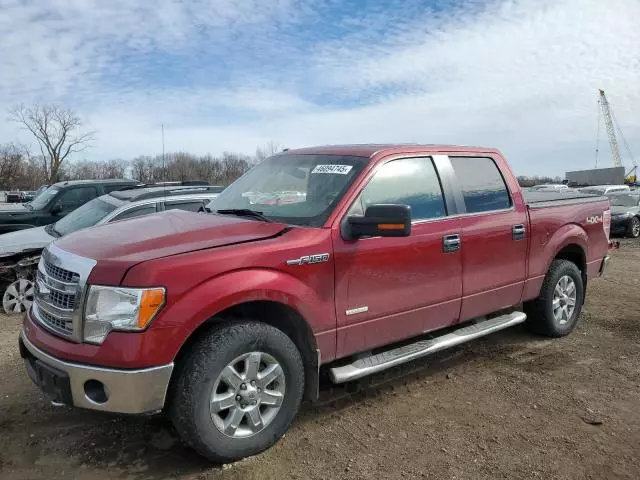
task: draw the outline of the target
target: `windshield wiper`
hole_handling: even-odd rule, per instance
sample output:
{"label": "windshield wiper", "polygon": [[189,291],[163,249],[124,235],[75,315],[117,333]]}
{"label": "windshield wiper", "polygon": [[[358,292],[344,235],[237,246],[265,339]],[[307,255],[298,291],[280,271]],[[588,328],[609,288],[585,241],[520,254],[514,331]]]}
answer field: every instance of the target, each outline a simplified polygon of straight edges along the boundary
{"label": "windshield wiper", "polygon": [[272,221],[263,215],[263,212],[253,210],[249,209],[223,209],[217,210],[215,212],[222,215],[227,214],[239,216],[253,217],[262,221],[271,223]]}

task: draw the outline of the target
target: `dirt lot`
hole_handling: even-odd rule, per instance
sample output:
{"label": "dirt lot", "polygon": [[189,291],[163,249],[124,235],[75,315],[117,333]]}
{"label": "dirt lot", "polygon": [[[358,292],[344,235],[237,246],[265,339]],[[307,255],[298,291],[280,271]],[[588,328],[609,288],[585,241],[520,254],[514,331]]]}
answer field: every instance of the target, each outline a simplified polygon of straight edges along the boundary
{"label": "dirt lot", "polygon": [[326,390],[321,406],[304,408],[287,436],[268,453],[226,467],[211,466],[182,445],[175,437],[168,422],[161,417],[121,417],[51,407],[25,375],[16,344],[21,319],[14,317],[0,317],[0,477],[5,480],[75,478],[89,479],[122,478],[246,479],[501,478],[640,478],[640,242],[624,242],[606,277],[590,283],[587,303],[578,329],[569,337],[555,341],[533,336],[521,328],[503,332],[376,378],[353,394],[343,389]]}

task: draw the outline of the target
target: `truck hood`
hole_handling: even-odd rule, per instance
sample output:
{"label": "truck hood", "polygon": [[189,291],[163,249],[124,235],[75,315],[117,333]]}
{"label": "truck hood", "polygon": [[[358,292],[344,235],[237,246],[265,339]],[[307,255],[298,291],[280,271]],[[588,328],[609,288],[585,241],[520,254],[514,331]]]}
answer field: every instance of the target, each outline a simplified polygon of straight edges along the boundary
{"label": "truck hood", "polygon": [[82,230],[71,234],[56,241],[55,245],[61,249],[94,260],[112,267],[128,267],[144,261],[193,251],[258,240],[276,236],[288,228],[285,224],[264,222],[225,215],[206,214],[172,210],[161,213],[103,225]]}
{"label": "truck hood", "polygon": [[42,249],[56,238],[45,232],[45,227],[36,227],[8,233],[0,235],[0,257],[12,254],[15,254],[30,250]]}

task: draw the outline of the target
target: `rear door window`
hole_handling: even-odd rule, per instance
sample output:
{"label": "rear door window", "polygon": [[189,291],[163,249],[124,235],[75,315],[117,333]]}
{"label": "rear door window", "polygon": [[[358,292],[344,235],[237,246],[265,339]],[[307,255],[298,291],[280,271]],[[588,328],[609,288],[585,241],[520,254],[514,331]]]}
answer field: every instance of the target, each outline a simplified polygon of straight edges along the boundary
{"label": "rear door window", "polygon": [[509,209],[512,203],[507,187],[501,173],[493,159],[486,157],[450,157],[457,181],[463,195],[467,213],[477,213]]}

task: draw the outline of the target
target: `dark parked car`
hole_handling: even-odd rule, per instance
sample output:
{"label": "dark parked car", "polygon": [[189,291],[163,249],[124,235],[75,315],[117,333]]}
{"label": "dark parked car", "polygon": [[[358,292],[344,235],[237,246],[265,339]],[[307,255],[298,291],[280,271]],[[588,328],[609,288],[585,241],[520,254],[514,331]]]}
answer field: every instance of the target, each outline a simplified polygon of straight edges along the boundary
{"label": "dark parked car", "polygon": [[6,202],[9,203],[20,203],[21,201],[21,192],[19,191],[12,191],[6,193]]}
{"label": "dark parked car", "polygon": [[0,207],[0,234],[23,229],[52,224],[72,211],[96,197],[118,190],[139,184],[134,180],[111,179],[109,180],[81,180],[56,183],[45,190],[31,202],[21,205],[4,206]]}
{"label": "dark parked car", "polygon": [[615,234],[623,234],[629,237],[636,238],[640,237],[640,191],[632,191],[627,193],[609,195],[612,215],[611,224],[611,231]]}

